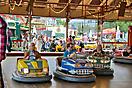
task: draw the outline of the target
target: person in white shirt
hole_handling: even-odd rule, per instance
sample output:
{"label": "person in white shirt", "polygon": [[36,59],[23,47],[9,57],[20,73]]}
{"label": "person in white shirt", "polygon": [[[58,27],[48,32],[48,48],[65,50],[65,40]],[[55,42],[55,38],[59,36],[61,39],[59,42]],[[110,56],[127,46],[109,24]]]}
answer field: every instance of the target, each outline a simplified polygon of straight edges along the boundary
{"label": "person in white shirt", "polygon": [[38,39],[37,37],[35,44],[36,42],[37,51],[40,52],[41,52],[42,45],[43,43],[41,34],[40,36],[39,34]]}

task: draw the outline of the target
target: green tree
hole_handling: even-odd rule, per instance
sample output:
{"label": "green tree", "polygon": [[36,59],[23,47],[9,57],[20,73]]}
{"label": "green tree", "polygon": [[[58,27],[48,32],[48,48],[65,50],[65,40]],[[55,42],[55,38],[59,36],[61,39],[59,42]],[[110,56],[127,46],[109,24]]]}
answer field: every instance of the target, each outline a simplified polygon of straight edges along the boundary
{"label": "green tree", "polygon": [[87,31],[87,33],[91,31],[89,30],[96,30],[97,26],[98,25],[92,26],[90,24],[86,23],[85,24],[82,22],[77,22],[79,23],[75,22],[74,24],[77,28],[79,34],[86,33]]}
{"label": "green tree", "polygon": [[115,27],[119,26],[119,29],[123,32],[127,32],[128,30],[128,26],[132,25],[132,22],[128,21],[114,21],[112,22],[105,22],[103,26],[105,28],[117,28]]}
{"label": "green tree", "polygon": [[57,25],[61,25],[65,26],[65,21],[61,19],[57,18],[59,19],[56,19]]}

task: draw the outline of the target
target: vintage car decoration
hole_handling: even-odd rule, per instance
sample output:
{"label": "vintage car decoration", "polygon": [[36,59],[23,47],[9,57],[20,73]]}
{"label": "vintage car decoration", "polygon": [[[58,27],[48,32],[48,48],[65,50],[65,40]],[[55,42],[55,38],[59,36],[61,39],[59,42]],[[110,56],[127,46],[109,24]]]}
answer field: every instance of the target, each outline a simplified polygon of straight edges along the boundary
{"label": "vintage car decoration", "polygon": [[110,66],[111,64],[111,59],[107,56],[101,56],[103,57],[99,56],[90,56],[89,55],[88,60],[92,62],[94,70],[94,74],[99,75],[113,75],[114,71]]}
{"label": "vintage car decoration", "polygon": [[55,71],[54,72],[54,76],[57,78],[68,81],[75,82],[90,82],[95,81],[96,77],[93,73],[93,67],[92,63],[86,60],[82,59],[75,59],[77,60],[69,59],[64,59],[63,57],[59,57],[56,59],[57,65],[57,67]]}
{"label": "vintage car decoration", "polygon": [[12,75],[12,79],[16,81],[23,82],[41,82],[50,81],[52,77],[53,76],[49,74],[49,68],[48,63],[46,59],[38,60],[26,60],[22,58],[18,58],[17,61],[17,65],[16,70]]}

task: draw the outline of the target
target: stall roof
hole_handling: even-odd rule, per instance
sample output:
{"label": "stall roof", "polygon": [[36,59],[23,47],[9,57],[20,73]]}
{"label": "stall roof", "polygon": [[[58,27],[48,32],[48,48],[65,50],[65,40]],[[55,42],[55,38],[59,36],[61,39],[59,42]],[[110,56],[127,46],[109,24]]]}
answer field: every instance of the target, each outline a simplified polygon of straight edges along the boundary
{"label": "stall roof", "polygon": [[29,14],[30,6],[32,10],[32,15],[35,16],[51,17],[55,17],[66,18],[67,16],[67,12],[69,13],[68,16],[72,19],[76,18],[93,19],[101,19],[103,18],[105,20],[128,20],[132,21],[132,0],[1,0],[0,3],[0,14],[5,14],[22,15],[27,15]]}

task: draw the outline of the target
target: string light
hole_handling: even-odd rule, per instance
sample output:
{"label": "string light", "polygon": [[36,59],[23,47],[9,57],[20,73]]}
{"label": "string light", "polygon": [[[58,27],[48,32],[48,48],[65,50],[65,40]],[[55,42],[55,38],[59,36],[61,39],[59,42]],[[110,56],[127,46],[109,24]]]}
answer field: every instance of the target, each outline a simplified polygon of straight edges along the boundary
{"label": "string light", "polygon": [[90,15],[91,15],[96,18],[101,18],[106,16],[112,13],[114,11],[108,12],[110,13],[100,16],[92,15],[92,13],[88,11],[85,11]]}
{"label": "string light", "polygon": [[9,5],[11,10],[14,10],[15,9],[15,5],[14,3],[12,7],[10,3]]}
{"label": "string light", "polygon": [[15,6],[20,6],[22,4],[22,0],[21,0],[18,5],[15,0],[13,4],[12,2],[13,6],[12,7],[10,3],[9,5],[11,10],[14,10],[15,8]]}
{"label": "string light", "polygon": [[71,2],[73,0],[70,0],[66,5],[61,11],[55,11],[50,5],[50,8],[53,12],[58,14],[63,12],[68,6]]}
{"label": "string light", "polygon": [[104,0],[100,0],[101,4],[103,1]]}
{"label": "string light", "polygon": [[18,5],[16,2],[17,1],[13,1],[15,2],[15,5],[20,6],[22,4],[22,0],[21,0]]}

